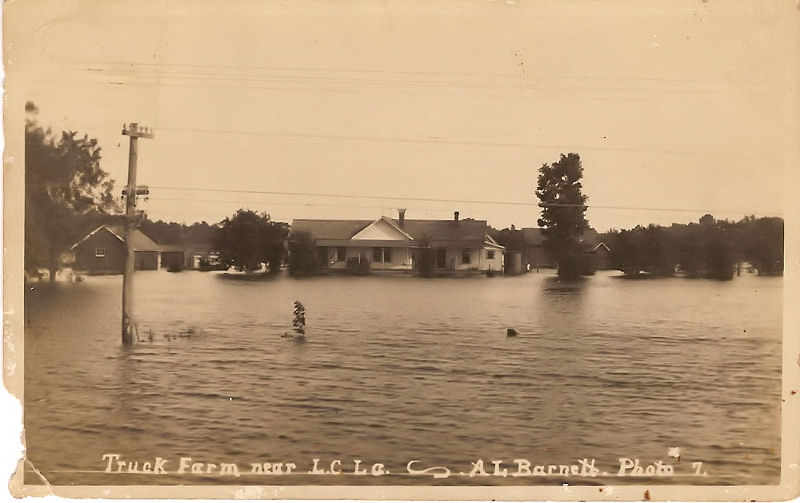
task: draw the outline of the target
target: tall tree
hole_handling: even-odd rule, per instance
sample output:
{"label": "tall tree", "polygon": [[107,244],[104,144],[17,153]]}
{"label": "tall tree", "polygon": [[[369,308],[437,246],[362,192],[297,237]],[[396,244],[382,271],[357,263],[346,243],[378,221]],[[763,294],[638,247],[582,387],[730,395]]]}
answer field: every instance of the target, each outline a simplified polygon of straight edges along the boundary
{"label": "tall tree", "polygon": [[538,225],[543,228],[542,233],[545,237],[545,246],[558,263],[558,273],[560,279],[572,279],[580,275],[581,268],[579,249],[579,237],[589,226],[585,216],[587,196],[583,195],[581,181],[583,173],[580,157],[577,153],[561,154],[558,162],[542,165],[539,172],[536,194],[540,201],[542,216],[538,220]]}
{"label": "tall tree", "polygon": [[38,108],[29,101],[26,105],[25,144],[25,270],[31,272],[46,267],[50,272],[50,279],[54,281],[56,271],[61,267],[60,258],[73,238],[88,225],[102,221],[119,209],[113,197],[113,182],[100,166],[101,150],[96,140],[72,131],[64,131],[57,139],[49,129],[42,128],[37,121]]}
{"label": "tall tree", "polygon": [[284,244],[288,235],[288,224],[272,221],[269,215],[265,213],[259,213],[249,210],[240,209],[231,217],[225,219],[217,232],[215,247],[220,253],[219,261],[226,265],[248,273],[252,273],[259,269],[262,264],[267,264],[270,272],[274,273],[279,271],[282,259],[285,254]]}

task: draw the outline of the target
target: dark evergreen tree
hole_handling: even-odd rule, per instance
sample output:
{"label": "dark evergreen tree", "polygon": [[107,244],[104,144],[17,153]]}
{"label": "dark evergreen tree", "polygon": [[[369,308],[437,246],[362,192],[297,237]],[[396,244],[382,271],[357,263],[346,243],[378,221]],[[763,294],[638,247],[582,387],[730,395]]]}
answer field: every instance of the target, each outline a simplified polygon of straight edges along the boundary
{"label": "dark evergreen tree", "polygon": [[585,216],[587,196],[583,195],[581,181],[583,174],[580,156],[574,152],[566,155],[562,154],[558,161],[549,165],[545,164],[540,168],[536,193],[542,209],[542,216],[538,220],[538,225],[543,228],[542,232],[545,237],[545,246],[558,263],[558,273],[560,279],[571,279],[579,276],[582,268],[579,246],[579,238],[589,226]]}

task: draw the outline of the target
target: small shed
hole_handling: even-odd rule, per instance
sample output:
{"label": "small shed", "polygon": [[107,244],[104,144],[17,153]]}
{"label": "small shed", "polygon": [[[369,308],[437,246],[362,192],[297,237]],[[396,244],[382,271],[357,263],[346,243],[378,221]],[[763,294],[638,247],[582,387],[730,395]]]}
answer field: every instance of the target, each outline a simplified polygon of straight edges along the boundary
{"label": "small shed", "polygon": [[597,270],[605,270],[614,269],[612,252],[608,246],[604,243],[600,242],[593,248],[591,252],[594,258],[594,265]]}
{"label": "small shed", "polygon": [[[120,274],[124,271],[127,255],[127,247],[124,237],[124,229],[116,226],[100,225],[70,247],[69,251],[74,254],[75,259],[73,269],[89,274]],[[134,266],[136,270],[158,270],[160,258],[160,246],[139,230],[134,230],[133,239],[135,258]]]}

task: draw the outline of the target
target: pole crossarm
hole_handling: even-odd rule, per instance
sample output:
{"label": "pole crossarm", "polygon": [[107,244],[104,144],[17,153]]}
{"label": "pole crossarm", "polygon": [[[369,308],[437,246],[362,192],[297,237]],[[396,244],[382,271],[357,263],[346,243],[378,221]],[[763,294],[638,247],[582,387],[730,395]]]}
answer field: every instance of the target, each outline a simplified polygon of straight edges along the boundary
{"label": "pole crossarm", "polygon": [[122,133],[124,135],[140,138],[152,139],[154,138],[154,134],[151,128],[147,127],[141,126],[137,123],[132,123],[128,124],[123,124]]}
{"label": "pole crossarm", "polygon": [[[134,192],[136,196],[141,195],[149,195],[149,187],[145,185],[137,185]],[[122,194],[123,196],[127,196],[129,191],[129,187],[126,186],[126,187],[122,189]]]}

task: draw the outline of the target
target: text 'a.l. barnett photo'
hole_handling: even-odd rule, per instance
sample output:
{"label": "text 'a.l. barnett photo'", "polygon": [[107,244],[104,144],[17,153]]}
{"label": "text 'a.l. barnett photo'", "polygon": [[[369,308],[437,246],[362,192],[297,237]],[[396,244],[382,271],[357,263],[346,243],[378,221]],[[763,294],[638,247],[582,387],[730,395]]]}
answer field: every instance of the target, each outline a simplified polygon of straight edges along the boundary
{"label": "text 'a.l. barnett photo'", "polygon": [[4,237],[5,383],[22,404],[23,452],[10,486],[16,496],[274,498],[584,500],[782,500],[798,494],[798,354],[796,302],[798,164],[800,160],[800,9],[793,1],[679,1],[666,3],[486,0],[415,2],[117,2],[32,0],[4,5],[7,85]]}

